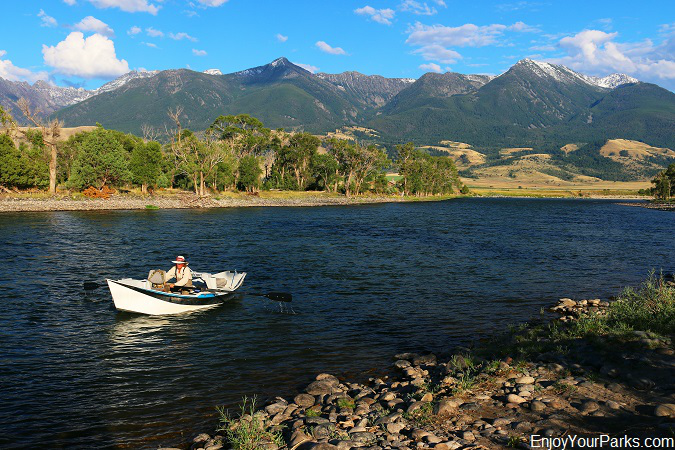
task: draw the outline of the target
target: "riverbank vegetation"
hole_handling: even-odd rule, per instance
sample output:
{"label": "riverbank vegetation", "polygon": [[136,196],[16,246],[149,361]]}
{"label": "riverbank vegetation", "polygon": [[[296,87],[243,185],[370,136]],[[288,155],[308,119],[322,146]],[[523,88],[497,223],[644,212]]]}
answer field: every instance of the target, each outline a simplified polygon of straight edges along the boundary
{"label": "riverbank vegetation", "polygon": [[675,332],[675,282],[672,277],[652,275],[637,288],[626,288],[613,301],[560,299],[551,310],[558,318],[542,317],[517,326],[473,348],[454,349],[452,356],[437,357],[433,354],[404,353],[395,355],[392,375],[372,378],[366,383],[341,379],[329,374],[321,374],[290,401],[277,397],[263,408],[255,409],[247,401],[241,415],[235,419],[219,408],[221,425],[213,438],[204,433],[194,439],[191,449],[223,444],[232,448],[314,448],[331,449],[369,447],[458,449],[471,447],[492,448],[520,447],[542,437],[557,438],[562,441],[590,435],[628,436],[634,444],[643,438],[672,440],[672,420],[675,416],[675,405],[671,400],[673,353],[672,337]]}
{"label": "riverbank vegetation", "polygon": [[[0,185],[4,191],[46,188],[52,182],[63,188],[96,196],[94,190],[139,188],[143,194],[159,188],[192,191],[200,197],[226,191],[239,191],[254,194],[262,190],[309,191],[324,191],[352,196],[370,193],[395,195],[402,194],[421,197],[444,195],[468,191],[461,182],[452,158],[436,157],[414,149],[413,145],[397,146],[397,155],[392,161],[384,149],[376,144],[364,145],[355,140],[321,139],[309,133],[267,129],[258,119],[245,114],[219,117],[205,130],[195,131],[183,127],[184,116],[181,108],[167,112],[172,125],[163,132],[144,127],[144,138],[100,127],[76,134],[63,141],[53,141],[61,124],[55,123],[49,128],[20,129],[9,115],[1,111],[5,131],[0,136]],[[399,182],[386,178],[386,171],[398,170],[402,176]],[[55,167],[55,181],[50,178],[50,165]]]}

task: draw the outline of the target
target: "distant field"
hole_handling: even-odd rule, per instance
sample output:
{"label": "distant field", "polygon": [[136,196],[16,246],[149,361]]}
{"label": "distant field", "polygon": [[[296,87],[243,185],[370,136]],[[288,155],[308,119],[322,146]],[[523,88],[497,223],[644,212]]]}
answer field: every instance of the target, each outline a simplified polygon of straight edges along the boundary
{"label": "distant field", "polygon": [[637,196],[638,190],[651,188],[650,181],[636,181],[624,182],[602,181],[579,183],[581,182],[528,182],[506,179],[492,178],[490,179],[461,179],[474,193],[482,195],[531,196],[562,196],[569,197],[602,196]]}

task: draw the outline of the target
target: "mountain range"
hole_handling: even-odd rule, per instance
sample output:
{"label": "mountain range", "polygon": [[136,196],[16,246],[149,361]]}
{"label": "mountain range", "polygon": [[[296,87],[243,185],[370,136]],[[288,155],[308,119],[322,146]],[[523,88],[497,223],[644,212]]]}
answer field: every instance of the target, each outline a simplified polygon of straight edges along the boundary
{"label": "mountain range", "polygon": [[[218,115],[248,113],[260,119],[268,127],[324,134],[342,127],[365,127],[374,131],[357,136],[367,140],[372,138],[386,145],[412,141],[419,145],[433,145],[444,140],[467,143],[489,157],[505,147],[531,148],[552,154],[571,142],[581,149],[590,145],[595,156],[601,143],[609,139],[625,139],[644,142],[654,146],[675,148],[675,94],[654,84],[644,83],[623,74],[613,74],[602,78],[587,76],[560,65],[524,59],[499,76],[427,73],[418,79],[393,78],[350,72],[338,74],[312,73],[284,58],[279,58],[268,64],[225,75],[216,69],[199,72],[183,69],[148,72],[131,72],[93,91],[55,87],[41,81],[31,85],[0,79],[0,104],[13,111],[14,102],[23,95],[46,114],[52,113],[70,126],[101,124],[106,127],[139,134],[143,123],[163,129],[169,108],[183,107],[183,126],[196,130],[206,129]],[[583,152],[574,152],[582,159]]]}

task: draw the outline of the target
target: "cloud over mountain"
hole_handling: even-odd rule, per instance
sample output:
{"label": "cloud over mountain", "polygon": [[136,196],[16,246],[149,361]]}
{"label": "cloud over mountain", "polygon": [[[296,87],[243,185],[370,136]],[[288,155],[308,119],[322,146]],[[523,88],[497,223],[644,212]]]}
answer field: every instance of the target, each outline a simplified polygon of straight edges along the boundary
{"label": "cloud over mountain", "polygon": [[117,58],[113,41],[99,34],[95,34],[85,39],[83,32],[71,32],[66,38],[55,46],[43,45],[42,51],[45,63],[60,73],[66,75],[78,76],[84,78],[103,78],[119,76],[129,71],[129,66],[126,60]]}

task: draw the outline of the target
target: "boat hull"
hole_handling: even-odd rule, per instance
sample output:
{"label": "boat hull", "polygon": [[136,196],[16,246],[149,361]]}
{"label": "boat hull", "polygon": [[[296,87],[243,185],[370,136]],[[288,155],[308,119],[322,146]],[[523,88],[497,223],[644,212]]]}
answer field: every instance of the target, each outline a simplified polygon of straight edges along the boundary
{"label": "boat hull", "polygon": [[216,294],[192,295],[184,295],[161,292],[134,285],[133,280],[128,282],[111,280],[107,280],[115,307],[119,310],[150,315],[162,315],[188,313],[213,308],[234,297],[234,292],[225,292]]}

